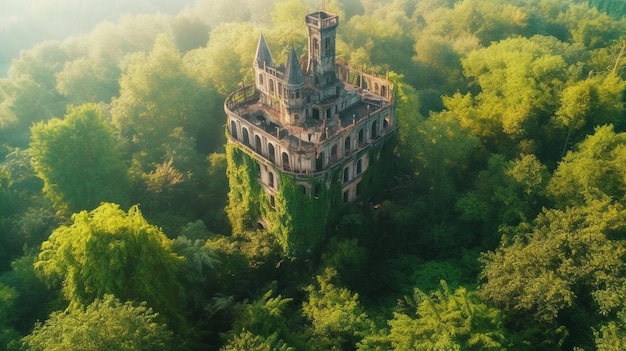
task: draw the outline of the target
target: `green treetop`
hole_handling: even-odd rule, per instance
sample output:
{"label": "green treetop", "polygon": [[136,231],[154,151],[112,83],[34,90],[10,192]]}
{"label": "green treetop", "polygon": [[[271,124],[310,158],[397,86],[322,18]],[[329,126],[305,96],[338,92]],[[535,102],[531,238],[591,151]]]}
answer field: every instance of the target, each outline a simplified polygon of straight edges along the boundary
{"label": "green treetop", "polygon": [[150,351],[171,350],[172,333],[162,324],[157,323],[154,319],[158,316],[144,304],[136,305],[130,302],[122,303],[112,295],[105,295],[102,299],[98,299],[85,308],[79,307],[71,307],[66,310],[52,313],[47,321],[37,325],[32,333],[23,339],[26,349],[34,351],[50,351],[71,350],[94,351],[106,350],[129,351]]}
{"label": "green treetop", "polygon": [[94,208],[104,201],[125,202],[128,183],[128,174],[117,147],[117,142],[112,129],[103,118],[100,107],[93,103],[70,108],[64,119],[53,119],[35,124],[31,129],[32,137],[30,148],[33,166],[37,174],[44,182],[43,192],[52,202],[58,211],[68,213],[77,212],[81,210]]}
{"label": "green treetop", "polygon": [[34,266],[49,283],[62,283],[64,296],[74,304],[88,305],[96,298],[100,298],[107,294],[113,294],[123,300],[132,300],[145,301],[153,308],[169,317],[178,315],[178,307],[181,302],[181,290],[177,278],[183,259],[175,254],[171,249],[172,243],[161,230],[146,221],[137,207],[133,207],[126,213],[115,204],[105,203],[91,212],[83,211],[72,216],[72,223],[57,228],[43,244]]}

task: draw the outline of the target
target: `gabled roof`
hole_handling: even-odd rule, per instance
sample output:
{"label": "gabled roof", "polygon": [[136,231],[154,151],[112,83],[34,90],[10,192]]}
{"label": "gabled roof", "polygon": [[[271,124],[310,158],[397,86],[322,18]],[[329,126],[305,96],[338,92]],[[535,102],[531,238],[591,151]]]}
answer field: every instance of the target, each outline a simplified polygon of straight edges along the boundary
{"label": "gabled roof", "polygon": [[262,33],[259,40],[257,48],[255,61],[259,67],[270,66],[274,65],[272,56],[268,46]]}
{"label": "gabled roof", "polygon": [[292,48],[289,58],[287,62],[287,66],[285,72],[285,82],[289,85],[301,85],[305,83],[305,76],[300,66],[297,55],[294,48]]}

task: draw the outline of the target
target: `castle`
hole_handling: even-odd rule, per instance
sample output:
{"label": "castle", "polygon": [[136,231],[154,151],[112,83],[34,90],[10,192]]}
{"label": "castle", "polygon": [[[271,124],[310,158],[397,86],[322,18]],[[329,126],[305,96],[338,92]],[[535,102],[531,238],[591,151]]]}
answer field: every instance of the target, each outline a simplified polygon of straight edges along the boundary
{"label": "castle", "polygon": [[[326,221],[336,208],[360,199],[367,189],[364,178],[380,157],[380,148],[397,130],[393,94],[393,84],[387,79],[354,70],[336,61],[336,35],[340,17],[325,11],[318,11],[304,16],[308,31],[308,61],[300,62],[294,48],[285,64],[276,64],[264,36],[260,36],[254,60],[255,83],[233,92],[226,100],[224,106],[227,117],[230,184],[229,208],[239,207],[238,213],[228,214],[232,222],[239,222],[243,226],[255,223],[277,234],[285,251],[292,254],[298,250],[311,250],[318,243]],[[235,169],[244,165],[244,156],[252,166],[244,176],[240,171],[236,176]],[[240,227],[237,223],[233,223],[234,230]]]}

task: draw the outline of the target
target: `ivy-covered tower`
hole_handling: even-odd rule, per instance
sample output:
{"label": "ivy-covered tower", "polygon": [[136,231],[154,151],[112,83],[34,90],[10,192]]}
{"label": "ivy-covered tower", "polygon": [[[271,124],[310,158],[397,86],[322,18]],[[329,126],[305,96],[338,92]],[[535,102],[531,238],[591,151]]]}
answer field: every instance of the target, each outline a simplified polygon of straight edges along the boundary
{"label": "ivy-covered tower", "polygon": [[382,165],[381,151],[397,130],[393,97],[393,84],[385,78],[362,73],[336,61],[336,30],[339,24],[339,16],[323,11],[306,14],[305,23],[308,28],[308,60],[302,63],[293,48],[285,64],[276,64],[264,36],[260,36],[254,61],[255,83],[233,92],[227,99],[224,106],[227,117],[227,149],[230,192],[227,211],[235,232],[260,226],[276,235],[286,254],[292,256],[305,256],[318,246],[328,220],[346,204],[363,199],[375,184],[376,167]]}

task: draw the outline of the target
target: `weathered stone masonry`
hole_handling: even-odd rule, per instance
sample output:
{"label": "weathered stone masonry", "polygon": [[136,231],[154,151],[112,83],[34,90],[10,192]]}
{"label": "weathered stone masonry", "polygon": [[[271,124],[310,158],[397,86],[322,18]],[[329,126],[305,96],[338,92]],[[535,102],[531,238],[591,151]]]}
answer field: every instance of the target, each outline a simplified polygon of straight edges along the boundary
{"label": "weathered stone masonry", "polygon": [[[321,10],[307,15],[304,20],[308,28],[308,62],[299,62],[296,52],[292,49],[286,64],[276,65],[265,39],[261,34],[253,64],[255,72],[255,84],[237,90],[228,97],[224,105],[228,120],[227,127],[228,142],[258,162],[258,180],[267,196],[270,206],[275,207],[275,196],[281,191],[281,179],[291,177],[311,201],[315,201],[322,185],[327,189],[332,188],[330,182],[337,182],[333,188],[341,190],[341,202],[349,203],[359,199],[363,191],[361,181],[365,173],[377,160],[371,151],[392,136],[397,130],[393,97],[393,84],[385,78],[359,72],[337,62],[335,48],[339,17]],[[331,211],[331,204],[321,203],[315,206],[323,206]],[[321,218],[319,224],[323,229],[325,218]],[[259,218],[260,223],[265,223],[268,218]],[[230,184],[231,188],[238,184]]]}

